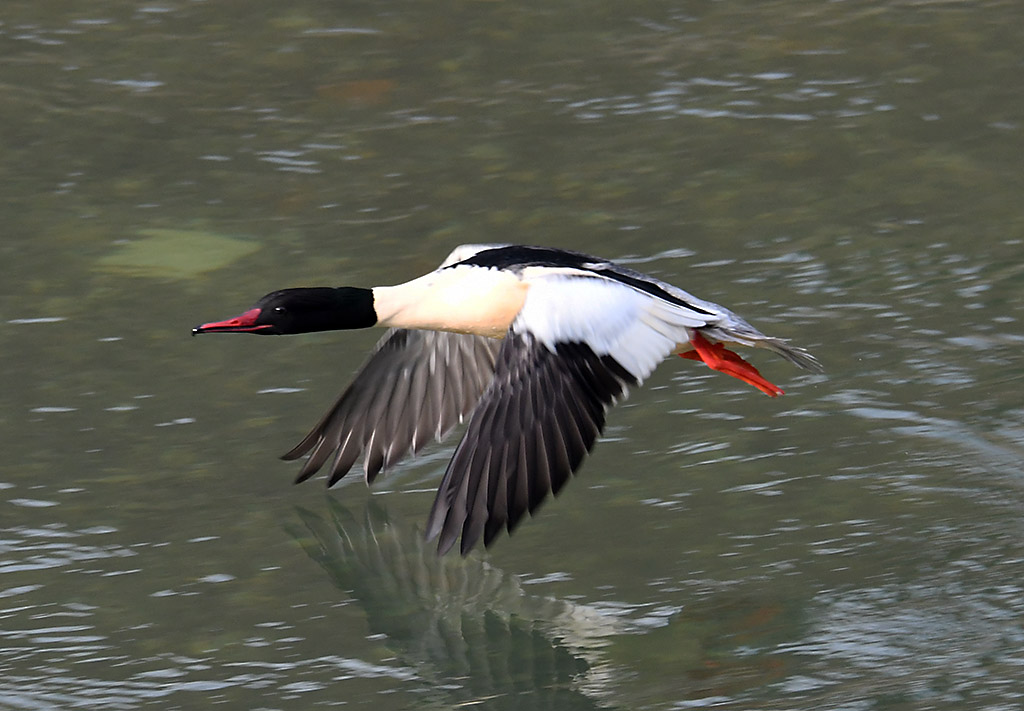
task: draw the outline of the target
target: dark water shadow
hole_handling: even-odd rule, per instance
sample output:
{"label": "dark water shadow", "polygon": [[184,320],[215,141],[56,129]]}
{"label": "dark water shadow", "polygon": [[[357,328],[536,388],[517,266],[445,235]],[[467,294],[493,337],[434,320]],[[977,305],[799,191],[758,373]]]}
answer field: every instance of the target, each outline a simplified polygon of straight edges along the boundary
{"label": "dark water shadow", "polygon": [[372,633],[383,636],[402,662],[415,669],[424,684],[424,692],[441,704],[488,709],[607,709],[607,682],[617,675],[600,651],[607,635],[623,631],[616,614],[568,602],[525,594],[518,580],[476,556],[439,558],[418,529],[390,519],[382,506],[371,500],[359,518],[332,498],[328,498],[327,518],[300,507],[296,509],[301,524],[286,527],[310,557],[322,567],[340,590],[352,595],[364,609]]}

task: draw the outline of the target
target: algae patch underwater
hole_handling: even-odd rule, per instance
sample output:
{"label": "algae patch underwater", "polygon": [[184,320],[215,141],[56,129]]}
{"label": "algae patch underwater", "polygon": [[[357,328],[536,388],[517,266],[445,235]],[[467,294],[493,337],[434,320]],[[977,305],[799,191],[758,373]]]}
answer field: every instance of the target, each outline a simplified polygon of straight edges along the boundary
{"label": "algae patch underwater", "polygon": [[98,260],[98,265],[102,270],[140,276],[185,279],[193,278],[203,273],[224,267],[258,250],[260,245],[255,242],[212,232],[192,230],[153,228],[138,231],[139,237],[119,243],[114,251]]}

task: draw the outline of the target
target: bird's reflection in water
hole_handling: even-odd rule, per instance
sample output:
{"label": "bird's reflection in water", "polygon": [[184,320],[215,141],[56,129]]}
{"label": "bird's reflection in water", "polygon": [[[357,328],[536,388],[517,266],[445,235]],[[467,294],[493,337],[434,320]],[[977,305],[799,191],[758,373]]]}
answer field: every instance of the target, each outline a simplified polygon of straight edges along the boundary
{"label": "bird's reflection in water", "polygon": [[425,545],[421,530],[389,520],[384,509],[371,499],[360,519],[332,498],[328,498],[329,519],[305,509],[296,509],[305,529],[293,527],[291,532],[308,554],[328,572],[337,587],[353,595],[365,609],[372,633],[383,634],[404,663],[411,665],[445,705],[463,705],[491,709],[555,709],[564,710],[606,708],[607,683],[617,674],[601,655],[605,637],[623,632],[624,621],[614,612],[526,594],[516,579],[472,555],[438,557],[432,546]]}

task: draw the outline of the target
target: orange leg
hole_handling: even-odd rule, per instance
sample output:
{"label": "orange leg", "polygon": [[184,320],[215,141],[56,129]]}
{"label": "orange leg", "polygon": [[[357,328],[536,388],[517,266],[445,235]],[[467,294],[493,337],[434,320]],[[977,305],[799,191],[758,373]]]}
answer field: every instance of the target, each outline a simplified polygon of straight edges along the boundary
{"label": "orange leg", "polygon": [[757,369],[737,354],[727,349],[720,343],[711,343],[699,331],[690,331],[690,343],[694,349],[678,354],[684,358],[703,362],[710,368],[735,377],[757,388],[768,395],[774,397],[785,393],[782,389],[763,378]]}

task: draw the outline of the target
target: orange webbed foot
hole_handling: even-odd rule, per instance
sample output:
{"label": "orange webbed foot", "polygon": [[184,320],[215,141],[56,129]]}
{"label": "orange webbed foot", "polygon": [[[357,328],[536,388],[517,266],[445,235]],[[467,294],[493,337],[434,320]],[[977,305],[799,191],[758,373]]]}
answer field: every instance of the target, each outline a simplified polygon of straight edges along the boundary
{"label": "orange webbed foot", "polygon": [[720,343],[712,343],[697,331],[691,331],[690,342],[694,349],[678,354],[684,358],[703,362],[710,368],[737,378],[753,386],[772,397],[784,394],[782,389],[763,378],[757,369],[734,352],[727,349]]}

